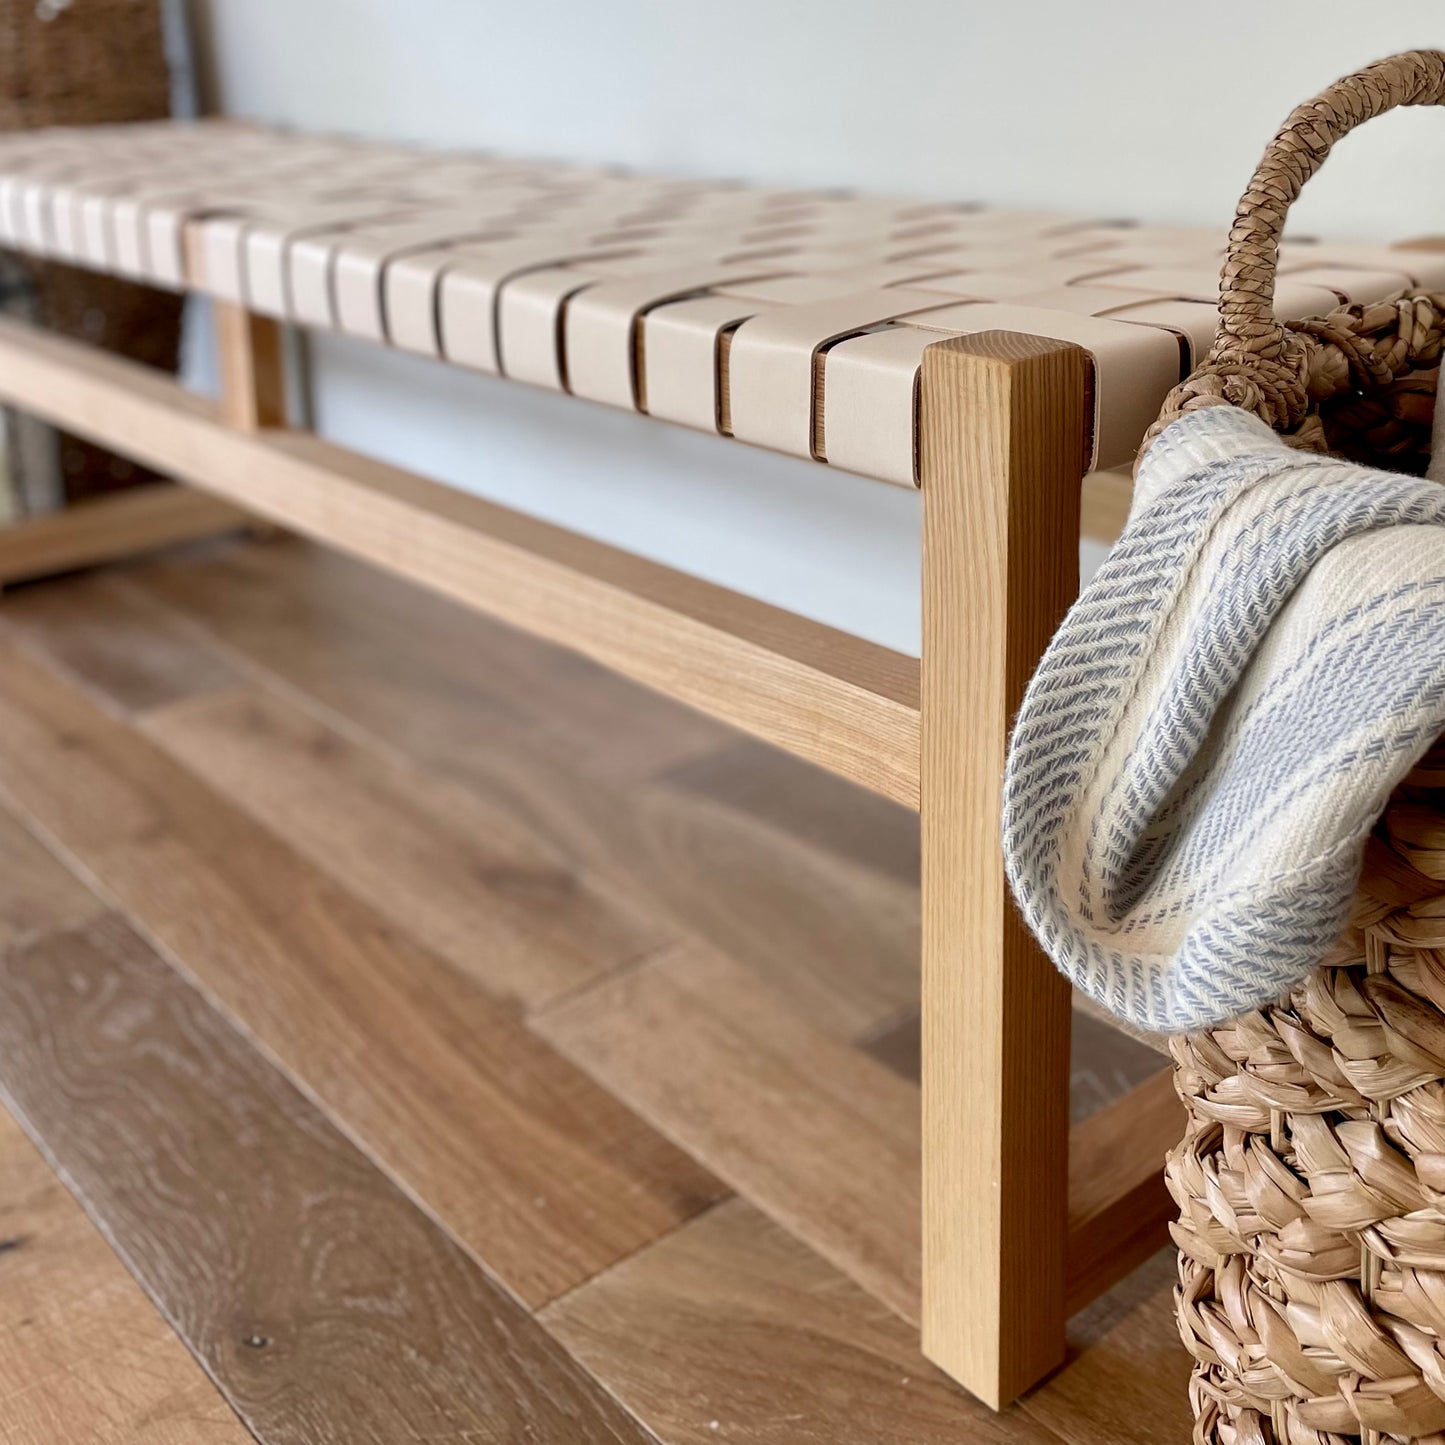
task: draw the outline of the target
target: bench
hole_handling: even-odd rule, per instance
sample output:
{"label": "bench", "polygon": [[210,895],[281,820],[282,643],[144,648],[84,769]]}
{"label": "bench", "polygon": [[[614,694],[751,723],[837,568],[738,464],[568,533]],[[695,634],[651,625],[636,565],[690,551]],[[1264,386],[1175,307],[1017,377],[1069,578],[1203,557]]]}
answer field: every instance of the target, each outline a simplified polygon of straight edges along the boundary
{"label": "bench", "polygon": [[[921,1322],[924,1352],[988,1404],[1003,1406],[1064,1359],[1066,1320],[1168,1239],[1161,1159],[1183,1127],[1166,1072],[1069,1134],[1069,989],[1028,938],[1007,897],[997,842],[999,784],[1008,722],[1035,661],[1078,586],[1078,538],[1116,534],[1129,493],[1124,468],[1163,397],[1212,339],[1220,241],[1214,232],[834,193],[715,184],[484,155],[446,155],[215,121],[39,132],[0,137],[0,245],[212,299],[223,387],[215,404],[158,374],[13,321],[0,321],[0,397],[188,483],[121,494],[0,533],[1,584],[264,518],[356,555],[585,655],[920,811],[923,831],[924,1215],[918,1285],[899,1286],[887,1303]],[[923,493],[924,646],[920,661],[339,447],[287,424],[283,327],[323,328],[774,449]],[[1445,256],[1431,249],[1287,243],[1278,305],[1285,316],[1311,315],[1412,284],[1445,286]]]}

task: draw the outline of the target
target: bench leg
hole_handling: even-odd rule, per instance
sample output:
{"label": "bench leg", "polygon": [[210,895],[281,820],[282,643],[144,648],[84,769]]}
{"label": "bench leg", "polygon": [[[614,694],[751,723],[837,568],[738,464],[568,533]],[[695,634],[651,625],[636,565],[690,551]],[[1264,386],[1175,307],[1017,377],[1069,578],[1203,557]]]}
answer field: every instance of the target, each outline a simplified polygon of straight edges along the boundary
{"label": "bench leg", "polygon": [[921,811],[923,850],[923,1347],[926,1354],[979,1398],[1000,1409],[1064,1360],[1068,1191],[1070,991],[1024,929],[1008,895],[999,846],[1000,784],[1008,726],[1036,660],[1077,589],[1079,520],[1089,369],[1086,354],[1071,345],[1003,332],[937,342],[925,355],[920,438],[924,505]]}
{"label": "bench leg", "polygon": [[228,301],[213,302],[221,389],[220,405],[224,421],[243,432],[286,425],[287,419],[283,329],[279,323]]}

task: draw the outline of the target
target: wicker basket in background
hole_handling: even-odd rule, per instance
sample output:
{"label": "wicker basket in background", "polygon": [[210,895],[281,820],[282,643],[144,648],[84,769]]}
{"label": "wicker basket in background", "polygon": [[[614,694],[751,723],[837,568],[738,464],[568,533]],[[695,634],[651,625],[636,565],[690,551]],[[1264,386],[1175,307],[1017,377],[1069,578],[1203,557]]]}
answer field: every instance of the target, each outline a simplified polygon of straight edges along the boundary
{"label": "wicker basket in background", "polygon": [[[1192,1386],[1197,1441],[1247,1445],[1337,1445],[1356,1440],[1424,1440],[1445,1445],[1445,825],[1445,746],[1438,746],[1395,796],[1371,841],[1349,931],[1326,964],[1287,1000],[1214,1030],[1174,1041],[1176,1080],[1191,1121],[1166,1170],[1179,1210],[1179,1326],[1196,1363]],[[1445,104],[1445,53],[1411,51],[1348,77],[1293,113],[1267,152],[1237,212],[1222,283],[1220,331],[1209,360],[1167,400],[1159,427],[1194,407],[1231,402],[1256,413],[1298,445],[1417,473],[1425,470],[1445,320],[1445,293],[1412,293],[1290,327],[1275,322],[1272,305],[1279,237],[1288,208],[1338,138],[1363,120],[1399,105]]]}
{"label": "wicker basket in background", "polygon": [[0,130],[31,129],[49,125],[106,124],[160,118],[169,112],[169,78],[160,5],[151,0],[0,0]]}
{"label": "wicker basket in background", "polygon": [[[119,123],[163,118],[170,113],[170,85],[161,0],[0,0],[0,130]],[[162,369],[175,371],[178,361],[182,300],[111,277],[47,262],[0,256],[0,308]],[[81,440],[9,411],[4,416],[4,466],[10,514],[31,513],[94,493],[154,478],[150,472]]]}

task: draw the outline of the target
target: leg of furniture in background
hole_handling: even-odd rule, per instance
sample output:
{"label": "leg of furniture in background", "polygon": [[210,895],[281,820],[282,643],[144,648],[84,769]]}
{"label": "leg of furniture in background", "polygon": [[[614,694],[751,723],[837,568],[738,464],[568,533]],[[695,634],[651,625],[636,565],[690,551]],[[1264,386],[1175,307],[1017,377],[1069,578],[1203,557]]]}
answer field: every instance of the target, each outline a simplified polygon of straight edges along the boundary
{"label": "leg of furniture in background", "polygon": [[1037,947],[1008,897],[999,844],[1000,785],[1008,727],[1034,665],[1078,586],[1079,493],[1087,434],[1088,357],[1076,346],[1004,332],[939,341],[925,355],[922,386],[921,459],[924,511],[922,702],[924,1247],[922,1320],[924,1352],[979,1397],[998,1409],[1063,1361],[1065,1344],[1068,1205],[1070,991]]}
{"label": "leg of furniture in background", "polygon": [[[220,414],[224,424],[246,433],[289,425],[285,331],[280,322],[256,314],[239,305],[219,300],[212,302],[220,392]],[[283,530],[273,523],[253,517],[247,527],[253,536],[264,539],[279,537]]]}
{"label": "leg of furniture in background", "polygon": [[238,305],[220,300],[214,303],[215,325],[221,387],[221,411],[224,422],[237,429],[249,432],[287,424],[286,390],[282,327],[278,322],[255,314]]}

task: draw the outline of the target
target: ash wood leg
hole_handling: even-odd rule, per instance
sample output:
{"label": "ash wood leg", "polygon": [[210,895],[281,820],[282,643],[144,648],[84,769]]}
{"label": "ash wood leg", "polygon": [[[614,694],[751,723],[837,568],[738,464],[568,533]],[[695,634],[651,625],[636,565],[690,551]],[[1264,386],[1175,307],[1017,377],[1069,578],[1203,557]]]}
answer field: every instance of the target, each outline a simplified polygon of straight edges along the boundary
{"label": "ash wood leg", "polygon": [[[271,318],[260,316],[234,303],[218,300],[213,303],[216,347],[220,385],[220,412],[223,423],[239,431],[254,433],[264,429],[286,427],[288,420],[285,338],[282,325]],[[253,538],[270,539],[280,535],[281,529],[272,523],[253,518],[248,527]]]}
{"label": "ash wood leg", "polygon": [[922,1311],[923,1351],[979,1398],[999,1409],[1063,1361],[1065,1349],[1070,1001],[1068,985],[1037,949],[1008,898],[999,845],[1000,784],[1008,728],[1030,673],[1078,585],[1079,489],[1083,468],[1089,364],[1085,353],[1071,345],[1007,332],[939,341],[927,351],[923,365],[921,451],[924,521],[922,700],[924,1266]]}
{"label": "ash wood leg", "polygon": [[215,301],[214,314],[221,387],[221,409],[224,422],[244,432],[286,425],[287,419],[283,332],[279,323],[230,302]]}

